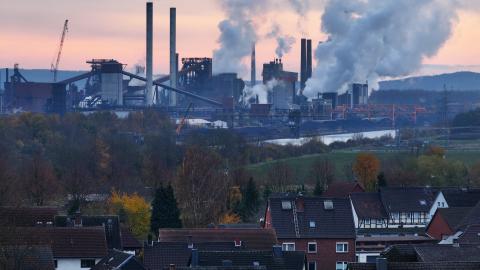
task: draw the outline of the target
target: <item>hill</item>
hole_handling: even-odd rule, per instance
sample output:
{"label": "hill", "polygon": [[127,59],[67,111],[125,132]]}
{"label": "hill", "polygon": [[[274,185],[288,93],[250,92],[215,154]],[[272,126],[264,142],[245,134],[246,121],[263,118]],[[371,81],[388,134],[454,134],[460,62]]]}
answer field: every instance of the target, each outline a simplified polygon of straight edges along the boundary
{"label": "hill", "polygon": [[444,89],[445,84],[448,90],[461,90],[465,91],[480,90],[480,73],[470,72],[457,72],[455,73],[443,74],[439,75],[429,76],[411,77],[399,80],[383,81],[379,83],[379,90],[427,90],[440,91]]}

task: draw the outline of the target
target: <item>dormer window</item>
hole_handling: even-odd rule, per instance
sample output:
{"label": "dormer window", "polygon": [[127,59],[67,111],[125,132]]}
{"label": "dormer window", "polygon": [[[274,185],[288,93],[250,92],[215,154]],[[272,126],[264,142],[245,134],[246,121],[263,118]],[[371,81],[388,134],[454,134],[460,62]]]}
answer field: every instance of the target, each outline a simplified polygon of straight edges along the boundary
{"label": "dormer window", "polygon": [[288,210],[292,209],[292,202],[290,201],[282,201],[282,209],[284,210]]}
{"label": "dormer window", "polygon": [[242,245],[242,241],[240,240],[236,240],[234,241],[235,243],[235,247],[241,247]]}

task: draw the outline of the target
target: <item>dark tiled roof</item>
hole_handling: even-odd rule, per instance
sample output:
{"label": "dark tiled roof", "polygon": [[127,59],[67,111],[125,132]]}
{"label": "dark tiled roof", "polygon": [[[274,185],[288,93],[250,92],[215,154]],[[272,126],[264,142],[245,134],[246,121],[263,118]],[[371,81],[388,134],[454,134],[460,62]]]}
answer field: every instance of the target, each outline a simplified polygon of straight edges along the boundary
{"label": "dark tiled roof", "polygon": [[[81,216],[81,223],[83,227],[96,227],[101,226],[105,228],[105,232],[107,243],[109,249],[122,249],[122,244],[120,232],[120,224],[118,216],[111,216],[104,215],[100,216]],[[60,216],[55,216],[55,226],[60,227],[64,227],[73,226],[74,221],[74,217]]]}
{"label": "dark tiled roof", "polygon": [[124,250],[133,250],[140,249],[143,247],[141,243],[137,240],[129,229],[125,227],[121,227],[121,238],[122,246]]}
{"label": "dark tiled roof", "polygon": [[0,269],[11,269],[34,270],[53,270],[55,269],[53,257],[51,248],[48,246],[4,246],[0,248],[1,252],[1,262]]}
{"label": "dark tiled roof", "polygon": [[468,226],[471,225],[473,225],[480,224],[480,202],[478,202],[465,216],[459,223],[457,226],[457,229],[463,229]]}
{"label": "dark tiled roof", "polygon": [[105,232],[103,227],[19,227],[8,229],[2,228],[0,240],[6,243],[13,243],[17,245],[47,245],[51,247],[54,258],[103,258],[107,253],[107,246],[105,238]]}
{"label": "dark tiled roof", "polygon": [[380,199],[380,196],[378,192],[373,193],[354,193],[350,195],[350,197],[356,213],[359,218],[375,218],[373,219],[389,218]]}
{"label": "dark tiled roof", "polygon": [[322,195],[322,196],[327,197],[342,198],[347,198],[350,194],[358,192],[362,192],[365,190],[356,182],[348,182],[344,181],[346,182],[334,182],[329,185],[327,189]]}
{"label": "dark tiled roof", "polygon": [[39,221],[43,224],[52,223],[54,222],[54,218],[58,213],[58,209],[50,207],[0,207],[0,226],[21,226],[25,227],[32,226],[36,226]]}
{"label": "dark tiled roof", "polygon": [[476,205],[480,200],[480,189],[464,189],[453,188],[449,189],[443,189],[441,190],[446,200],[449,207],[472,207]]}
{"label": "dark tiled roof", "polygon": [[458,241],[460,245],[469,244],[480,245],[480,224],[475,224],[477,225],[471,225],[467,226],[462,234],[458,239]]}
{"label": "dark tiled roof", "polygon": [[470,212],[472,208],[470,207],[453,207],[449,208],[441,208],[437,209],[437,213],[435,214],[439,215],[444,218],[444,219],[452,230],[455,230],[457,227],[461,222],[466,215]]}
{"label": "dark tiled roof", "polygon": [[[388,270],[454,270],[476,270],[480,269],[480,262],[426,262],[396,262],[392,263],[388,263]],[[376,270],[376,266],[375,263],[349,263],[348,268],[350,270]]]}
{"label": "dark tiled roof", "polygon": [[380,189],[380,194],[382,202],[387,212],[428,212],[430,209],[435,198],[436,192],[429,188],[423,187],[393,187],[389,188],[384,188]]}
{"label": "dark tiled roof", "polygon": [[268,229],[233,229],[214,228],[210,229],[160,229],[158,241],[161,242],[177,242],[186,243],[191,240],[194,243],[219,242],[229,242],[242,241],[242,246],[245,248],[258,250],[269,249],[277,243],[277,238],[274,230]]}
{"label": "dark tiled roof", "polygon": [[116,250],[110,250],[107,256],[100,260],[95,266],[90,269],[93,270],[114,270],[118,269],[139,270],[145,270],[145,267],[137,260],[133,254],[126,253]]}
{"label": "dark tiled roof", "polygon": [[[178,267],[184,267],[188,266],[188,262],[191,254],[191,250],[186,242],[154,242],[153,245],[146,245],[144,248],[144,264],[147,269],[152,270],[158,270],[166,268],[171,264],[173,264]],[[217,242],[201,243],[197,242],[192,246],[198,250],[211,250],[215,251],[226,250],[234,250],[235,248],[234,242]]]}
{"label": "dark tiled roof", "polygon": [[[351,206],[349,200],[340,198],[330,199],[318,197],[300,197],[296,199],[290,197],[278,198],[269,198],[269,204],[272,221],[272,227],[275,228],[278,238],[355,238],[355,231]],[[298,236],[295,227],[293,210],[282,210],[282,201],[290,201],[293,207],[297,204]],[[324,207],[324,201],[329,200],[333,202],[333,209],[327,210]],[[310,227],[310,221],[315,222],[314,227]]]}
{"label": "dark tiled roof", "polygon": [[199,266],[222,266],[224,260],[231,261],[231,266],[245,266],[250,267],[254,265],[254,262],[258,262],[259,266],[264,266],[269,270],[300,270],[304,269],[305,263],[305,256],[304,252],[295,251],[287,252],[281,252],[281,256],[275,257],[272,251],[199,251],[198,254]]}
{"label": "dark tiled roof", "polygon": [[394,245],[387,248],[382,254],[382,256],[388,260],[390,262],[414,262],[418,261],[417,254],[413,245],[407,244],[402,244],[398,245]]}

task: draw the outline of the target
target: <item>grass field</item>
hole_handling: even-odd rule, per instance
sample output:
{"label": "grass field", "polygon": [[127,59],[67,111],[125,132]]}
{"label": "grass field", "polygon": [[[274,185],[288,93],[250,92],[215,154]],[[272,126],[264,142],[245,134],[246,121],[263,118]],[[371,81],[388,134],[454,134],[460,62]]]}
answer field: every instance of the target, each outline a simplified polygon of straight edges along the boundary
{"label": "grass field", "polygon": [[[262,184],[262,179],[265,179],[270,168],[277,162],[286,162],[292,170],[297,183],[303,183],[307,180],[312,163],[318,158],[327,158],[335,164],[336,172],[336,176],[338,180],[346,180],[348,173],[346,175],[347,166],[350,167],[353,163],[358,152],[357,150],[345,150],[343,151],[336,151],[328,153],[309,155],[261,163],[248,166],[247,169],[258,182]],[[447,159],[452,160],[458,160],[463,162],[468,166],[480,160],[480,150],[470,151],[451,150],[447,152]],[[372,151],[381,161],[398,155],[402,155],[406,156],[411,154],[408,152]]]}

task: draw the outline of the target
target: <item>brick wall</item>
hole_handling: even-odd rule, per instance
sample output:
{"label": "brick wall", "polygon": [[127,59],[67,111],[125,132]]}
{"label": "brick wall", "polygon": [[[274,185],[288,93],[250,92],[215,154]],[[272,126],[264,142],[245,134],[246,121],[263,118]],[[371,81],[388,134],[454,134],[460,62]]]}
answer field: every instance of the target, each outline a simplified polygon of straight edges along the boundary
{"label": "brick wall", "polygon": [[[279,239],[279,244],[286,243],[295,243],[295,250],[300,251],[305,251],[307,258],[307,262],[311,262],[315,261],[317,265],[317,270],[335,270],[337,261],[355,262],[355,243],[354,239]],[[344,253],[336,253],[336,242],[348,242],[348,252]],[[308,242],[317,242],[317,253],[308,253]]]}

